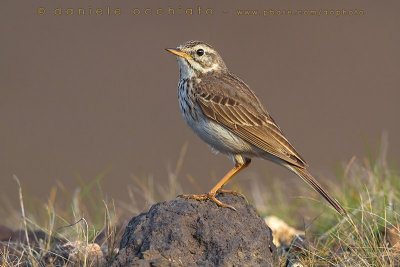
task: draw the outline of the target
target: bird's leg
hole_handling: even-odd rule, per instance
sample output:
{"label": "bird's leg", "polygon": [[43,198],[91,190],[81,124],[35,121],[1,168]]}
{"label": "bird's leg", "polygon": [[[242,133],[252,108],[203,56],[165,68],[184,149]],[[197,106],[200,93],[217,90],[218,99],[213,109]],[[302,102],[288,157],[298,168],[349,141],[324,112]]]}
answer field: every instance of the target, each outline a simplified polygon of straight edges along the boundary
{"label": "bird's leg", "polygon": [[225,208],[230,208],[234,210],[236,210],[233,206],[225,204],[215,198],[216,193],[229,193],[235,195],[239,195],[243,196],[242,194],[234,191],[226,190],[222,190],[222,187],[227,184],[229,180],[233,178],[236,174],[249,165],[251,161],[249,159],[244,162],[237,162],[234,168],[229,171],[207,194],[197,195],[181,195],[178,197],[184,198],[188,198],[195,199],[201,201],[206,200],[210,200],[214,202],[218,205]]}
{"label": "bird's leg", "polygon": [[231,179],[239,172],[243,169],[247,167],[248,167],[252,160],[248,159],[244,162],[239,162],[235,164],[235,167],[226,174],[210,191],[209,194],[214,194],[221,190],[229,181]]}

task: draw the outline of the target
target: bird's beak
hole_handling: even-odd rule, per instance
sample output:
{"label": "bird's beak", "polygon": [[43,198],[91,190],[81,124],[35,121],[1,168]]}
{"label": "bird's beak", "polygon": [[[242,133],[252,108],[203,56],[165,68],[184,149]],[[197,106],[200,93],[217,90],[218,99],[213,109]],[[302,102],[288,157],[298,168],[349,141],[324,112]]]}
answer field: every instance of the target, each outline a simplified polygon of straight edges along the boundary
{"label": "bird's beak", "polygon": [[190,55],[183,52],[178,49],[175,49],[169,48],[165,50],[171,53],[180,57],[188,59],[192,59],[192,57]]}

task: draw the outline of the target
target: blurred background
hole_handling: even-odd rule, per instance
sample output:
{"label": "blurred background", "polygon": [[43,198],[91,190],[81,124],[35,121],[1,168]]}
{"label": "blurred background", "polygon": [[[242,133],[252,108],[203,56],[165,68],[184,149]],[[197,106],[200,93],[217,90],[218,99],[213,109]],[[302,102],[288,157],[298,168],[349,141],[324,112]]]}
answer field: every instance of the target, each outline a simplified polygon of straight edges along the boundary
{"label": "blurred background", "polygon": [[[2,0],[0,11],[0,195],[17,204],[17,185],[12,178],[14,174],[20,179],[24,191],[34,198],[45,200],[51,188],[59,181],[68,189],[73,189],[80,179],[89,182],[105,171],[104,192],[111,198],[127,199],[127,185],[133,184],[132,177],[153,177],[154,181],[166,184],[168,168],[174,169],[183,145],[188,144],[179,178],[186,193],[201,193],[209,190],[221,176],[233,166],[226,156],[212,154],[209,148],[184,124],[177,101],[178,66],[175,58],[164,50],[193,39],[206,41],[219,51],[230,70],[245,80],[257,94],[295,147],[311,166],[311,172],[321,179],[333,177],[337,166],[350,160],[352,156],[363,157],[374,152],[384,131],[389,135],[389,158],[397,165],[400,158],[399,90],[400,68],[399,1],[269,1],[206,0],[170,1],[161,0],[143,1],[117,0],[113,1],[41,0]],[[297,179],[289,172],[263,160],[255,160],[250,168],[238,175],[234,182],[245,186],[251,177],[279,177],[291,183]],[[277,15],[278,11],[317,10],[343,10],[364,12],[351,15]],[[275,11],[275,15],[238,15],[237,10]],[[85,15],[78,15],[78,9],[85,9]],[[193,15],[186,14],[186,9],[193,9]],[[197,182],[194,187],[187,177]],[[94,14],[100,8],[103,15]]]}

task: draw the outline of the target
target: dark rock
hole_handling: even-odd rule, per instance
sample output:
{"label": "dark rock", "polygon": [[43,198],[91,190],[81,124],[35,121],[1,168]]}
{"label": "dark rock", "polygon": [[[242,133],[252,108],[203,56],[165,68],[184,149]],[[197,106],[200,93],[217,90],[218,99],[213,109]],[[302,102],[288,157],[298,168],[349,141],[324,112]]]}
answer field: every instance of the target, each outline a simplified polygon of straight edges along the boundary
{"label": "dark rock", "polygon": [[[30,245],[34,247],[35,247],[39,246],[40,242],[45,242],[45,241],[48,237],[48,236],[44,231],[40,230],[31,230],[33,231],[28,231],[28,236]],[[23,244],[27,244],[25,230],[15,230],[10,238],[10,242],[18,243]]]}
{"label": "dark rock", "polygon": [[296,235],[289,246],[286,246],[279,248],[280,252],[280,255],[287,258],[286,265],[284,266],[288,267],[301,266],[304,266],[299,263],[304,255],[306,258],[308,249],[311,245],[304,235]]}
{"label": "dark rock", "polygon": [[[0,226],[0,241],[19,244],[27,244],[26,235],[25,230],[22,229],[13,231],[9,228],[4,226]],[[31,246],[38,246],[39,243],[47,239],[48,238],[47,234],[43,231],[39,230],[33,230],[35,231],[28,230],[28,235],[29,241]]]}
{"label": "dark rock", "polygon": [[272,241],[271,231],[253,207],[240,197],[229,195],[219,195],[218,199],[235,207],[237,211],[226,208],[222,208],[210,201],[198,201],[190,199],[178,199],[153,205],[149,211],[132,218],[126,228],[120,244],[120,250],[112,262],[111,266],[233,266],[273,266],[276,249]]}
{"label": "dark rock", "polygon": [[0,241],[9,241],[11,238],[13,234],[13,230],[12,230],[9,228],[5,226],[0,225]]}

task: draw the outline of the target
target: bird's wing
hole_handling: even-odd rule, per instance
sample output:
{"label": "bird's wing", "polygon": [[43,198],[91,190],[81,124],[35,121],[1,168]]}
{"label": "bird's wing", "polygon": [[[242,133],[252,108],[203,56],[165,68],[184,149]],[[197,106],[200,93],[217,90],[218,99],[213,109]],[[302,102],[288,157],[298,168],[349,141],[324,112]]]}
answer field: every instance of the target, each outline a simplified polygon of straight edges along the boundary
{"label": "bird's wing", "polygon": [[279,127],[272,118],[266,111],[254,93],[249,89],[247,85],[235,76],[229,76],[227,77],[219,77],[208,82],[202,82],[196,86],[196,98],[204,114],[209,118],[217,122],[248,142],[253,145],[289,163],[304,169],[307,164],[285,137]]}

